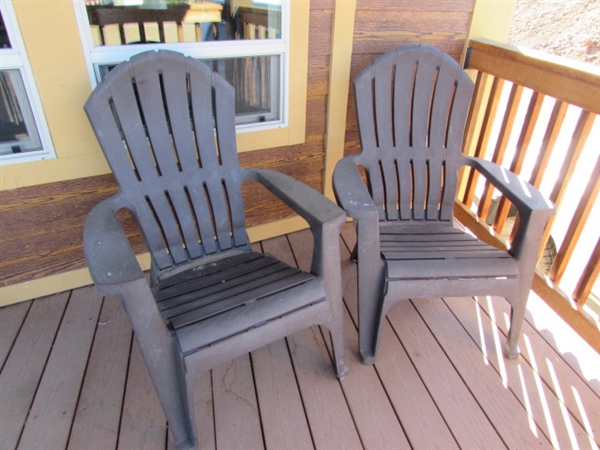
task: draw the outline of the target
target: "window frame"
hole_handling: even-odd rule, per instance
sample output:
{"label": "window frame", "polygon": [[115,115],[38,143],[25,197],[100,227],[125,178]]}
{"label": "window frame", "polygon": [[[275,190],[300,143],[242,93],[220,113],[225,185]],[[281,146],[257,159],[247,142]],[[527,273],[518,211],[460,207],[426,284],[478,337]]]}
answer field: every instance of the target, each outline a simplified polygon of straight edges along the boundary
{"label": "window frame", "polygon": [[[31,116],[25,120],[26,124],[34,126],[40,141],[41,149],[9,154],[0,155],[0,166],[17,163],[43,160],[48,159],[55,159],[56,155],[33,74],[25,48],[16,16],[11,0],[1,0],[0,9],[11,45],[10,49],[0,49],[0,70],[18,70],[23,84],[24,92],[24,98],[29,104]],[[24,110],[24,115],[29,115]]]}
{"label": "window frame", "polygon": [[[279,56],[279,106],[280,116],[279,120],[236,125],[236,133],[262,134],[271,130],[286,129],[290,127],[290,50],[291,22],[290,18],[292,6],[289,0],[281,0],[281,38],[194,42],[129,44],[125,45],[95,46],[93,41],[84,0],[73,0],[77,20],[89,74],[91,86],[95,88],[99,82],[99,75],[98,66],[116,64],[126,60],[141,52],[161,49],[174,50],[192,58],[205,60],[261,56]],[[270,147],[274,145],[287,145],[304,142],[304,124],[302,124],[302,140],[291,138],[282,139],[281,136],[263,147]],[[257,145],[245,145],[243,138],[240,151],[254,150]]]}

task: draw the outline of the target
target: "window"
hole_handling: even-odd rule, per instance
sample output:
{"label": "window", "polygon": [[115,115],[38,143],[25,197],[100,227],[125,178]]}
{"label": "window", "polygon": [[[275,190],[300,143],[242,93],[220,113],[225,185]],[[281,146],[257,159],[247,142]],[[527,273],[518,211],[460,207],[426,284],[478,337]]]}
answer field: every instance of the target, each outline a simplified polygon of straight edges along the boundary
{"label": "window", "polygon": [[54,157],[53,151],[38,96],[18,29],[11,3],[3,0],[0,4],[0,158],[1,163],[20,162]]}
{"label": "window", "polygon": [[287,123],[287,84],[286,80],[289,46],[288,29],[289,1],[225,0],[190,2],[186,0],[85,0],[85,4],[76,0],[79,7],[80,25],[84,32],[84,43],[88,47],[93,83],[99,82],[112,67],[138,53],[153,49],[172,49],[201,60],[226,78],[236,88],[236,120],[239,130],[252,130],[285,127]]}

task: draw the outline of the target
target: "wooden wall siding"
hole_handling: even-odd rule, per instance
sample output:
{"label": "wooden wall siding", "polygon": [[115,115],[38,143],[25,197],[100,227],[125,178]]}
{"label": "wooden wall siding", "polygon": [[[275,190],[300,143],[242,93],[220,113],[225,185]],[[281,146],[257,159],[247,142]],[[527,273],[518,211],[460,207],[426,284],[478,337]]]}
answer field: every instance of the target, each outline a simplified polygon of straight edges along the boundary
{"label": "wooden wall siding", "polygon": [[[378,57],[387,52],[402,45],[414,43],[423,43],[436,46],[460,62],[468,33],[475,2],[475,0],[405,0],[401,2],[394,0],[357,0],[354,30],[354,41],[351,70],[351,81]],[[351,88],[347,115],[345,155],[354,154],[360,150],[360,145],[357,127],[353,93]]]}
{"label": "wooden wall siding", "polygon": [[116,192],[116,186],[112,174],[60,183],[21,188],[2,192],[0,196],[0,255],[0,282],[1,286],[81,267],[83,254],[81,248],[83,222],[87,214],[93,205]]}
{"label": "wooden wall siding", "polygon": [[[83,227],[87,215],[94,205],[116,193],[117,188],[113,175],[100,176],[4,191],[0,196],[0,287],[63,272],[74,270],[85,266],[82,247]],[[315,189],[320,189],[322,184],[323,159],[322,152],[322,136],[308,140],[306,145],[278,149],[274,152],[263,150],[239,154],[243,166],[250,167],[264,167],[280,171],[301,180]],[[292,211],[268,192],[260,187],[248,183],[244,188],[244,195],[247,206],[247,226],[253,226],[282,219],[293,215]],[[134,221],[126,214],[121,214],[122,221],[133,248],[138,254],[146,251]]]}
{"label": "wooden wall siding", "polygon": [[[0,192],[0,287],[31,280],[84,267],[85,262],[81,245],[85,218],[93,206],[116,192],[117,188],[113,175],[100,176],[18,189]],[[334,0],[311,0],[309,40],[307,116],[305,144],[241,153],[239,162],[246,167],[260,167],[273,169],[294,177],[320,191],[323,187],[324,145]],[[293,212],[265,190],[249,183],[243,187],[247,208],[247,223],[250,227],[290,217]],[[124,217],[124,226],[136,253],[144,252],[145,248],[133,220]]]}

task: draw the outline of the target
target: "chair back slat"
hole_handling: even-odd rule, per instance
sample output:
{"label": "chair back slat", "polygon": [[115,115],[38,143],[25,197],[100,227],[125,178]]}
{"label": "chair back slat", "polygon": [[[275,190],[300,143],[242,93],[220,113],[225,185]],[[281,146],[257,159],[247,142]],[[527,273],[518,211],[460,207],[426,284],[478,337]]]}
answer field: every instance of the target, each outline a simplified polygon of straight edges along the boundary
{"label": "chair back slat", "polygon": [[[216,127],[217,139],[222,167],[233,167],[238,166],[238,162],[236,142],[235,125],[233,119],[235,115],[234,102],[225,97],[215,96]],[[233,246],[243,245],[247,242],[247,238],[245,228],[245,221],[243,199],[242,195],[229,196],[228,192],[232,191],[234,192],[240,189],[238,177],[234,177],[235,172],[223,171],[223,181],[222,186],[227,197],[225,205],[229,208],[228,212],[230,222],[232,242]],[[220,79],[219,83],[229,86],[224,79]]]}
{"label": "chair back slat", "polygon": [[362,150],[356,161],[365,167],[370,191],[380,211],[380,220],[451,220],[459,166],[462,160],[462,140],[474,84],[455,61],[434,47],[423,45],[409,45],[384,55],[367,68],[354,82],[355,97]]}
{"label": "chair back slat", "polygon": [[[181,163],[179,154],[186,155],[186,146],[180,149],[175,145],[182,140],[178,139],[176,131],[180,131],[184,127],[175,128],[170,124],[190,124],[189,112],[179,105],[166,102],[169,93],[166,89],[165,79],[178,74],[185,73],[178,65],[163,68],[157,59],[147,59],[132,68],[140,106],[148,137],[161,178],[161,192],[155,192],[149,199],[157,213],[170,249],[176,262],[183,262],[189,258],[195,258],[203,254],[199,244],[198,234],[195,228],[195,219],[185,192],[185,183],[182,179]],[[177,90],[186,92],[185,77],[179,86]],[[174,87],[172,82],[169,86]]]}
{"label": "chair back slat", "polygon": [[92,94],[85,108],[127,204],[136,217],[157,268],[162,269],[205,255],[237,247],[247,247],[249,243],[245,229],[244,209],[241,198],[242,173],[238,163],[235,136],[234,90],[228,83],[202,63],[169,50],[141,54],[115,68]]}

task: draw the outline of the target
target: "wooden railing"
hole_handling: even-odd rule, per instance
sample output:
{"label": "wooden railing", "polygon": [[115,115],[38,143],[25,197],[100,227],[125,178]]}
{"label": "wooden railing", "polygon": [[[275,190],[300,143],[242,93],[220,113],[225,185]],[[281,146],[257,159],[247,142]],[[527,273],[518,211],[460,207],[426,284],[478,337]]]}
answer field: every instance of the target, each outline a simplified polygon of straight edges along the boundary
{"label": "wooden railing", "polygon": [[[600,204],[598,197],[600,182],[600,121],[596,118],[600,111],[600,71],[568,61],[486,40],[476,40],[469,43],[465,67],[472,70],[476,85],[464,149],[468,154],[492,160],[521,175],[548,196],[557,206],[557,215],[552,218],[545,231],[540,264],[531,288],[556,311],[591,345],[600,353],[600,333],[598,323],[598,298],[592,291],[600,276]],[[466,170],[462,175],[458,201],[455,209],[456,217],[483,239],[501,248],[509,245],[515,221],[509,202],[500,196],[474,172]]]}
{"label": "wooden railing", "polygon": [[[218,4],[208,3],[195,3],[191,5],[182,4],[170,5],[165,9],[142,9],[137,7],[88,5],[87,10],[93,40],[95,45],[118,45],[153,42],[160,43],[195,42],[204,40],[201,24],[220,23],[222,6]],[[223,39],[229,39],[226,35]]]}

